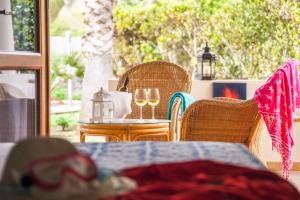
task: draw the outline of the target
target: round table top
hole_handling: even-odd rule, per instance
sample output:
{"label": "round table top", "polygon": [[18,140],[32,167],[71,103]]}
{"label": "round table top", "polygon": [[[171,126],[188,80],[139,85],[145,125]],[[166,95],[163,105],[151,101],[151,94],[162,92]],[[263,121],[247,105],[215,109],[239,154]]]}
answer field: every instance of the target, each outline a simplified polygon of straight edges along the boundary
{"label": "round table top", "polygon": [[113,119],[111,120],[106,120],[99,122],[100,121],[95,122],[89,121],[81,121],[78,123],[83,124],[155,124],[170,123],[171,121],[172,120],[155,119],[156,120],[148,119],[141,119],[143,120],[137,119]]}

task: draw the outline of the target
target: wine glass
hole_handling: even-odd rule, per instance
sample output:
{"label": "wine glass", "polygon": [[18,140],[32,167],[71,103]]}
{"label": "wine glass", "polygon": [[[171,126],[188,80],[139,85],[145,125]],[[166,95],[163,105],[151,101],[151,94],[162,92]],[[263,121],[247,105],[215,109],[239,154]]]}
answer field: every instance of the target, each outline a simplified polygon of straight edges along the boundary
{"label": "wine glass", "polygon": [[140,111],[140,120],[144,119],[142,117],[142,107],[146,105],[147,103],[147,91],[148,90],[139,88],[135,90],[135,102],[138,107],[139,105]]}
{"label": "wine glass", "polygon": [[159,89],[157,88],[150,88],[152,89],[148,89],[148,94],[147,92],[148,96],[147,94],[148,103],[152,108],[152,120],[155,120],[154,114],[155,112],[155,106],[157,106],[160,102],[160,98]]}

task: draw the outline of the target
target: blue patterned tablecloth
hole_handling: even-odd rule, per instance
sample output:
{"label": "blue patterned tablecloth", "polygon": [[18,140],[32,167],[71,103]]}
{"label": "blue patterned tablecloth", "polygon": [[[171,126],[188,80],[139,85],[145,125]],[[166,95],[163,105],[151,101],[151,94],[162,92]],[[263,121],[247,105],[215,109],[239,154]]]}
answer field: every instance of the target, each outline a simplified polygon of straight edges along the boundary
{"label": "blue patterned tablecloth", "polygon": [[244,145],[239,144],[216,142],[121,142],[117,143],[81,143],[75,144],[76,148],[81,152],[89,154],[95,161],[98,167],[110,168],[116,170],[121,170],[126,168],[157,163],[178,162],[182,161],[201,160],[205,159],[244,166],[262,169],[265,169],[264,165],[259,162],[247,149]]}

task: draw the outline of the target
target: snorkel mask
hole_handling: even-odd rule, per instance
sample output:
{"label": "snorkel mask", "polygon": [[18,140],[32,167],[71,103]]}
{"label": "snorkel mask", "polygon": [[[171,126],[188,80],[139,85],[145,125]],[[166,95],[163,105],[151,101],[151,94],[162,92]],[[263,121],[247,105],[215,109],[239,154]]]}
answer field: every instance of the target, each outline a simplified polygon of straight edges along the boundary
{"label": "snorkel mask", "polygon": [[[60,153],[53,153],[49,155],[45,149],[48,146],[39,144],[34,146],[38,146],[38,148],[34,148],[29,145],[24,149],[20,143],[20,145],[16,145],[10,154],[7,162],[5,171],[1,181],[0,188],[0,199],[3,199],[1,194],[11,195],[11,199],[17,199],[16,196],[26,196],[30,199],[62,199],[81,199],[90,200],[119,195],[134,189],[136,186],[135,182],[128,178],[121,176],[117,172],[104,168],[99,169],[90,157],[79,152],[76,149]],[[33,139],[39,141],[42,143],[53,143],[52,139]],[[27,153],[28,149],[29,146],[31,153]],[[18,157],[22,156],[18,163]],[[31,138],[28,143],[32,142]]]}
{"label": "snorkel mask", "polygon": [[38,187],[44,190],[53,190],[58,188],[62,186],[64,182],[68,177],[72,177],[72,179],[84,182],[89,182],[94,180],[97,178],[98,172],[97,168],[93,161],[88,156],[78,153],[73,153],[71,154],[61,155],[53,157],[47,157],[36,160],[31,163],[29,167],[28,173],[21,178],[21,182],[22,186],[27,188],[33,185]]}

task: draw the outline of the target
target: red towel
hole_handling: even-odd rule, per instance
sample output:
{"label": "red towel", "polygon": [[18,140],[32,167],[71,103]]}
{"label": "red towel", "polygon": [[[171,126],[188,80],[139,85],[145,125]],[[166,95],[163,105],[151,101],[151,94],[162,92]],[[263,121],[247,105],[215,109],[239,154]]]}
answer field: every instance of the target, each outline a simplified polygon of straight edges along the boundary
{"label": "red towel", "polygon": [[287,181],[272,172],[248,168],[202,160],[189,162],[161,164],[134,168],[125,170],[122,174],[136,180],[138,184],[138,188],[128,194],[108,199],[111,200],[193,200],[199,199],[208,200],[220,200],[224,199],[237,200],[265,200],[269,199],[276,200],[300,200],[300,195],[296,188]]}
{"label": "red towel", "polygon": [[298,60],[292,59],[286,63],[274,73],[275,74],[266,81],[268,82],[255,91],[255,99],[259,109],[259,111],[263,117],[267,128],[272,140],[272,147],[280,153],[282,158],[282,163],[284,175],[287,179],[288,175],[288,172],[291,166],[291,150],[294,144],[292,131],[293,125],[293,114],[296,108],[300,106],[300,89],[298,73]]}

